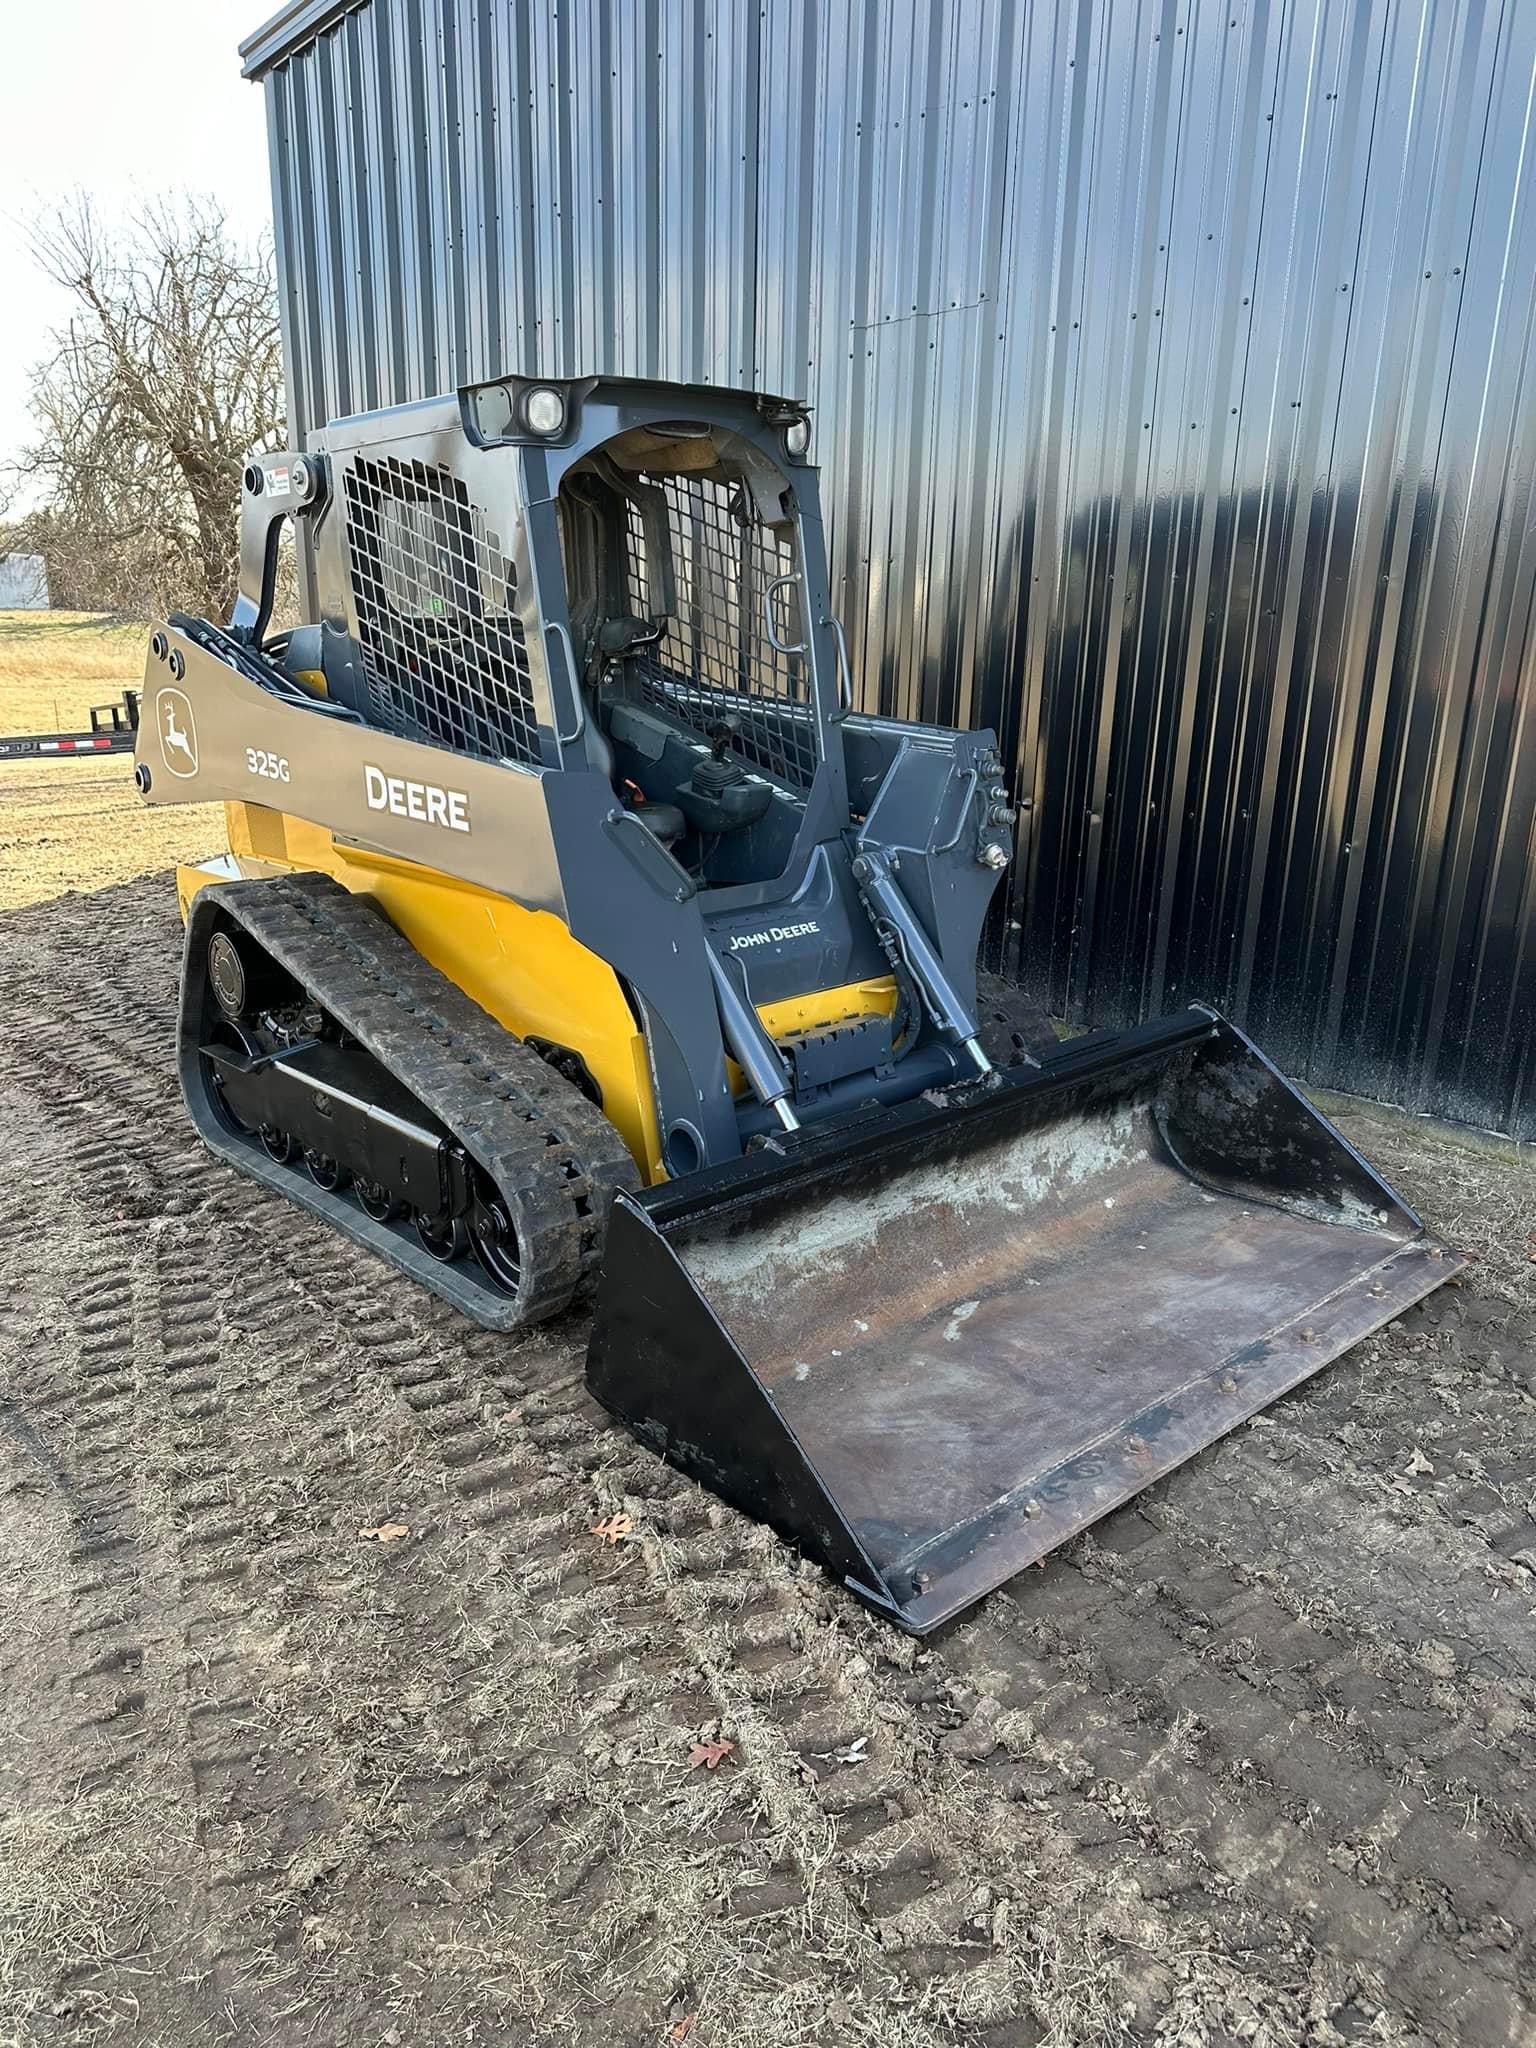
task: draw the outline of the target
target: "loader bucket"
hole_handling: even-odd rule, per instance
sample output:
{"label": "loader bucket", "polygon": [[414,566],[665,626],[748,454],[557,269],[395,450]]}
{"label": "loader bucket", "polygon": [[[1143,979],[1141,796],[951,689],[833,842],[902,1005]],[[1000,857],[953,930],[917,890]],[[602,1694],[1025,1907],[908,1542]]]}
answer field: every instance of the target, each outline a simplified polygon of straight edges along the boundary
{"label": "loader bucket", "polygon": [[1124,1034],[1067,1042],[1041,1065],[789,1139],[734,1164],[615,1202],[587,1371],[595,1396],[670,1461],[813,1554],[863,1598],[915,1633],[938,1626],[1296,1385],[1447,1278],[1463,1261],[1425,1238],[1418,1218],[1236,1028],[1203,1007]]}

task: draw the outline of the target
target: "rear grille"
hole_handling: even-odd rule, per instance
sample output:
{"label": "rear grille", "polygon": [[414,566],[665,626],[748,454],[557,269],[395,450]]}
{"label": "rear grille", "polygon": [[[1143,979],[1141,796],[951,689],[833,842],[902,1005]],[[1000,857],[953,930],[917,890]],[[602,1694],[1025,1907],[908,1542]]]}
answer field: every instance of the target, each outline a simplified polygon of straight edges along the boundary
{"label": "rear grille", "polygon": [[[735,749],[757,769],[796,788],[809,789],[817,767],[817,738],[804,659],[774,646],[765,628],[764,601],[776,581],[796,573],[794,542],[746,516],[745,489],[698,476],[648,474],[643,481],[665,498],[676,600],[663,637],[643,658],[630,664],[638,694],[702,731],[725,720],[737,728]],[[631,501],[627,534],[632,607],[636,614],[655,617],[661,610],[659,594],[651,590],[640,509]],[[793,589],[774,596],[775,630],[782,641],[802,638],[801,609]]]}
{"label": "rear grille", "polygon": [[480,757],[536,764],[541,757],[523,628],[515,614],[516,572],[459,479],[446,469],[416,462],[355,460],[344,476],[347,539],[359,641],[371,722],[390,732]]}

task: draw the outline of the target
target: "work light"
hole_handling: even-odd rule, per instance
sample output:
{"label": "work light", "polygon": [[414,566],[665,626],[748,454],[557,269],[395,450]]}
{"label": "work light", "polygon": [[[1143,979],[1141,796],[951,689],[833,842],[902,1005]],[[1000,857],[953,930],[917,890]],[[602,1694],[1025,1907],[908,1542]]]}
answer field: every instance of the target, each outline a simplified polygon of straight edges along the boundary
{"label": "work light", "polygon": [[565,423],[565,399],[555,387],[537,386],[526,392],[523,402],[523,416],[525,424],[530,431],[544,437],[551,437],[560,433]]}

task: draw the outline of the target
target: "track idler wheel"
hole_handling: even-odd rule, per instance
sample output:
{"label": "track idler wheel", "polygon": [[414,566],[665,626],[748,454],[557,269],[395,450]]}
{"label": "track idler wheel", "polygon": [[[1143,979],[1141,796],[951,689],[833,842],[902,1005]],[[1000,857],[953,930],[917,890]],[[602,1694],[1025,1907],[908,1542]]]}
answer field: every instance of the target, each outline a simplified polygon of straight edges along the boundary
{"label": "track idler wheel", "polygon": [[[200,1063],[210,1098],[221,1121],[230,1129],[243,1135],[253,1135],[256,1127],[245,1121],[232,1106],[215,1063],[202,1053]],[[254,1040],[244,1027],[230,1019],[224,1024],[224,1035],[248,1056],[259,1050]]]}
{"label": "track idler wheel", "polygon": [[207,1080],[209,1094],[222,1121],[231,1129],[243,1135],[252,1135],[253,1127],[241,1118],[230,1103],[217,1071],[212,1062],[204,1057],[202,1063]]}
{"label": "track idler wheel", "polygon": [[219,1012],[232,1023],[257,1018],[269,1004],[292,999],[297,986],[247,934],[221,927],[209,939],[206,955],[207,983]]}
{"label": "track idler wheel", "polygon": [[469,1247],[470,1240],[468,1227],[463,1217],[438,1215],[430,1216],[418,1211],[413,1218],[415,1230],[424,1249],[435,1259],[446,1264],[459,1259]]}
{"label": "track idler wheel", "polygon": [[291,1162],[295,1148],[291,1137],[273,1125],[262,1125],[258,1133],[261,1143],[268,1156],[276,1163],[282,1165]]}
{"label": "track idler wheel", "polygon": [[522,1282],[523,1258],[516,1230],[506,1209],[500,1201],[480,1198],[475,1201],[468,1224],[470,1242],[479,1264],[496,1286],[509,1295],[516,1295]]}

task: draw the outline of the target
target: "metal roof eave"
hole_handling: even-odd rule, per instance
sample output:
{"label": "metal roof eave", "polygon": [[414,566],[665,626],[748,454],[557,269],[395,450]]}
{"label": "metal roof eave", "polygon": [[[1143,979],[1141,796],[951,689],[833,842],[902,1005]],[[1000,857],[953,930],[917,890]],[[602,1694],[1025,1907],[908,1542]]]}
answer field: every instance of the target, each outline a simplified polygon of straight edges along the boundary
{"label": "metal roof eave", "polygon": [[244,78],[260,79],[271,69],[287,59],[348,13],[366,5],[368,0],[291,0],[239,44]]}

